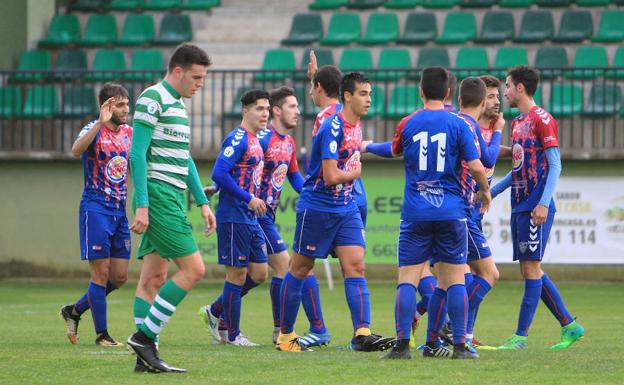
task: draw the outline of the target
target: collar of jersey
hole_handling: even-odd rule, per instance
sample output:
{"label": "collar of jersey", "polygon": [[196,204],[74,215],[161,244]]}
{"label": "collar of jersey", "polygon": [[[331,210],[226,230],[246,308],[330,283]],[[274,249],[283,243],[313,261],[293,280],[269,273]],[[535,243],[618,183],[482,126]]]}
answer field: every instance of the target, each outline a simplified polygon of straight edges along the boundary
{"label": "collar of jersey", "polygon": [[283,135],[276,130],[273,125],[269,124],[268,127],[270,130],[281,138],[285,138],[286,136],[285,134]]}
{"label": "collar of jersey", "polygon": [[162,83],[163,85],[174,98],[179,99],[181,96],[167,81],[163,80],[162,79]]}

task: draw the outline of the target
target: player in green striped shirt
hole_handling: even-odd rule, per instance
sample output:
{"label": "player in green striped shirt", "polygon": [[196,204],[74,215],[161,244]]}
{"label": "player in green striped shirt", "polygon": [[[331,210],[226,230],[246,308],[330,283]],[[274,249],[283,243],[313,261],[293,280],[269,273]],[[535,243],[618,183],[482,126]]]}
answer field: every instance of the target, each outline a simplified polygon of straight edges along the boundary
{"label": "player in green striped shirt", "polygon": [[[203,277],[205,268],[196,243],[192,235],[192,228],[186,216],[185,193],[188,187],[195,198],[205,222],[205,235],[209,236],[216,230],[216,221],[203,190],[197,170],[190,153],[190,129],[187,111],[182,98],[191,98],[204,83],[207,69],[212,63],[204,51],[192,44],[184,44],[176,48],[170,60],[167,73],[163,81],[143,91],[137,100],[133,122],[133,140],[130,152],[130,163],[135,190],[133,205],[135,212],[135,219],[130,229],[143,236],[137,253],[143,264],[134,302],[134,314],[137,331],[127,341],[137,354],[136,371],[161,372],[185,372],[184,369],[172,367],[159,358],[156,342],[160,333],[186,295]],[[180,269],[167,281],[168,261],[172,260]]]}

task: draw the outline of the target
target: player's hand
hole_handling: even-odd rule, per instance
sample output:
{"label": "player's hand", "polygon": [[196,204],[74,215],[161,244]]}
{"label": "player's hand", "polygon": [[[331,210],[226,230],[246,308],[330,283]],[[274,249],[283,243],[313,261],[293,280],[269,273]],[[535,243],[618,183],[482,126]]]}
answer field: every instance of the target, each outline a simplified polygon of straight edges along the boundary
{"label": "player's hand", "polygon": [[218,190],[217,186],[213,185],[209,186],[207,186],[203,188],[204,193],[209,200],[214,194],[215,194],[219,191]]}
{"label": "player's hand", "polygon": [[201,206],[201,214],[204,219],[205,224],[205,228],[204,235],[207,237],[214,233],[217,227],[215,215],[213,213],[209,205],[206,204]]}
{"label": "player's hand", "polygon": [[315,55],[314,50],[310,50],[309,57],[309,61],[307,71],[307,76],[309,80],[312,80],[318,69],[318,67],[317,60]]}
{"label": "player's hand", "polygon": [[130,230],[137,234],[143,234],[147,229],[149,225],[149,211],[148,207],[141,207],[136,209],[134,223],[130,226]]}
{"label": "player's hand", "polygon": [[256,197],[254,197],[249,201],[248,206],[248,208],[252,211],[253,211],[256,216],[259,217],[263,216],[266,212],[266,205],[264,201]]}
{"label": "player's hand", "polygon": [[489,210],[492,200],[492,198],[490,190],[483,192],[481,189],[478,193],[477,198],[481,203],[480,214],[484,214]]}
{"label": "player's hand", "polygon": [[350,171],[350,175],[352,178],[352,180],[362,177],[361,176],[362,165],[360,161],[356,162],[352,165],[352,170]]}
{"label": "player's hand", "polygon": [[495,121],[495,123],[494,130],[502,133],[504,131],[506,122],[502,113],[500,113],[499,112],[498,117]]}
{"label": "player's hand", "polygon": [[534,209],[531,214],[531,218],[536,225],[541,225],[545,223],[548,215],[548,207],[538,204]]}
{"label": "player's hand", "polygon": [[373,142],[369,140],[365,141],[362,141],[360,149],[361,154],[362,153],[367,153],[367,146]]}
{"label": "player's hand", "polygon": [[113,96],[105,101],[100,107],[100,112],[98,120],[98,122],[103,123],[109,122],[112,117],[112,108],[117,99],[117,97]]}

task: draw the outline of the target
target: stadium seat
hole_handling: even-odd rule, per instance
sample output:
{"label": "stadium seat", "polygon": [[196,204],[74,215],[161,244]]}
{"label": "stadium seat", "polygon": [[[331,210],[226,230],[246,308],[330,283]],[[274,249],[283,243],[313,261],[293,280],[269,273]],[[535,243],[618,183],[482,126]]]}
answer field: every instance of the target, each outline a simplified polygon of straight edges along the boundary
{"label": "stadium seat", "polygon": [[624,40],[624,10],[604,10],[601,15],[600,24],[597,33],[590,39],[595,42],[618,42]]}
{"label": "stadium seat", "polygon": [[[335,63],[332,49],[315,48],[314,51],[317,61],[318,68],[319,68],[325,65],[334,65]],[[309,62],[309,54],[310,48],[304,51],[302,56],[300,69],[307,73],[307,66]]]}
{"label": "stadium seat", "polygon": [[125,19],[121,36],[116,43],[119,45],[125,46],[142,45],[148,44],[153,40],[155,35],[154,28],[154,20],[151,15],[135,14],[128,14]]}
{"label": "stadium seat", "polygon": [[433,13],[410,13],[407,18],[405,24],[403,36],[402,36],[396,41],[401,44],[424,44],[435,39],[437,35],[437,24],[435,16]]}
{"label": "stadium seat", "polygon": [[41,46],[56,47],[66,46],[78,43],[80,40],[80,25],[78,17],[72,14],[67,15],[56,15],[53,17],[48,30],[47,37],[39,42]]}
{"label": "stadium seat", "polygon": [[489,67],[489,62],[486,49],[481,47],[470,47],[468,48],[461,48],[458,50],[455,68],[458,70],[454,73],[458,79],[463,79],[469,76],[477,76],[486,73]]}
{"label": "stadium seat", "polygon": [[608,69],[605,73],[605,77],[610,78],[624,78],[624,46],[620,46],[616,51],[613,59],[613,63],[612,68],[619,68],[617,69]]}
{"label": "stadium seat", "polygon": [[562,74],[562,68],[567,68],[569,64],[568,59],[567,52],[564,47],[558,47],[548,46],[538,48],[535,60],[534,65],[540,72],[540,77],[544,79],[550,79]]}
{"label": "stadium seat", "polygon": [[185,0],[180,7],[184,10],[208,10],[217,6],[221,5],[221,0]]}
{"label": "stadium seat", "polygon": [[603,76],[606,68],[608,67],[608,59],[606,50],[604,46],[581,46],[576,49],[572,67],[576,69],[566,74],[568,78],[581,79],[588,79]]}
{"label": "stadium seat", "polygon": [[492,11],[486,13],[483,20],[481,32],[476,41],[480,43],[499,43],[508,40],[513,40],[514,36],[514,20],[511,12],[502,12]]}
{"label": "stadium seat", "polygon": [[[126,71],[126,63],[124,55],[122,51],[117,49],[104,49],[96,52],[91,68],[93,72],[87,72],[86,79],[90,81],[99,81],[103,82],[115,80],[121,80],[123,76],[123,73],[118,71]],[[111,71],[109,72],[101,72],[103,71]]]}
{"label": "stadium seat", "polygon": [[334,13],[330,20],[328,31],[325,37],[319,42],[324,45],[330,45],[334,46],[339,45],[348,45],[360,37],[360,19],[358,14],[354,13]]}
{"label": "stadium seat", "polygon": [[[40,50],[33,50],[29,51],[22,51],[18,67],[13,79],[16,81],[36,81],[44,79],[49,74],[43,71],[49,71],[51,68],[51,58],[48,51]],[[41,71],[43,72],[29,72],[31,71]]]}
{"label": "stadium seat", "polygon": [[422,107],[422,102],[420,98],[420,91],[418,86],[412,85],[398,85],[394,87],[389,98],[386,114],[387,117],[396,119],[400,119],[408,115]]}
{"label": "stadium seat", "polygon": [[69,6],[71,11],[90,12],[100,12],[105,9],[105,7],[109,0],[77,0]]}
{"label": "stadium seat", "polygon": [[396,40],[399,35],[399,25],[397,15],[394,13],[374,13],[370,15],[367,24],[366,33],[359,41],[360,44],[367,45],[378,45],[387,44]]}
{"label": "stadium seat", "polygon": [[350,0],[347,4],[347,8],[359,10],[368,9],[372,9],[377,8],[383,5],[386,0]]}
{"label": "stadium seat", "polygon": [[126,11],[126,12],[138,9],[143,6],[145,0],[111,0],[107,7],[109,10],[122,11]]}
{"label": "stadium seat", "polygon": [[588,11],[576,11],[566,10],[562,15],[560,24],[559,33],[554,40],[562,42],[580,42],[591,37],[593,33],[593,22],[591,13]]}
{"label": "stadium seat", "polygon": [[422,5],[423,1],[421,0],[388,0],[384,5],[385,8],[390,9],[409,9],[414,8],[419,5]]}
{"label": "stadium seat", "polygon": [[21,94],[20,88],[15,86],[4,86],[0,88],[0,118],[6,119],[7,118],[11,118],[17,116],[21,113],[22,109],[22,105]]}
{"label": "stadium seat", "polygon": [[155,49],[137,49],[133,53],[129,70],[134,71],[145,71],[143,72],[128,72],[124,73],[124,79],[130,81],[142,81],[149,82],[160,78],[164,72],[166,67],[161,50]]}
{"label": "stadium seat", "polygon": [[550,99],[550,112],[556,117],[568,117],[582,112],[583,106],[583,93],[580,85],[572,84],[560,84],[556,83],[552,85]]}
{"label": "stadium seat", "polygon": [[494,72],[495,76],[503,80],[506,76],[506,70],[510,68],[514,67],[518,65],[528,65],[527,53],[525,47],[502,47],[497,51],[493,68],[499,70]]}
{"label": "stadium seat", "polygon": [[88,68],[86,55],[84,51],[73,49],[64,49],[59,51],[54,67],[53,74],[54,78],[60,80],[67,80],[80,78],[85,76],[85,71]]}
{"label": "stadium seat", "polygon": [[573,0],[535,0],[534,3],[539,6],[542,7],[566,7],[570,5],[572,1]]}
{"label": "stadium seat", "polygon": [[352,72],[350,71],[359,70],[363,72],[369,71],[373,68],[372,63],[372,57],[371,52],[367,49],[347,48],[343,50],[339,63],[339,67],[343,73]]}
{"label": "stadium seat", "polygon": [[307,45],[319,41],[323,36],[323,26],[321,16],[320,14],[298,14],[293,17],[288,38],[282,40],[282,44],[291,45]]}
{"label": "stadium seat", "polygon": [[84,36],[80,42],[81,45],[86,46],[99,46],[116,43],[117,38],[117,25],[115,17],[113,15],[103,14],[95,14],[90,16],[86,24]]}
{"label": "stadium seat", "polygon": [[460,4],[461,7],[466,8],[489,8],[496,4],[499,0],[460,0],[459,4]]}
{"label": "stadium seat", "polygon": [[395,81],[399,79],[404,78],[412,67],[411,59],[409,51],[403,48],[394,48],[392,49],[382,49],[379,58],[377,65],[377,71],[375,74],[375,79],[379,81]]}
{"label": "stadium seat", "polygon": [[524,12],[519,33],[515,40],[516,42],[533,43],[537,43],[542,42],[548,39],[552,39],[554,31],[553,17],[550,11],[539,10],[541,11],[528,11]]}
{"label": "stadium seat", "polygon": [[586,115],[594,117],[603,117],[613,115],[617,113],[622,101],[621,89],[619,85],[613,84],[595,84],[590,90],[589,96],[583,108],[583,115]]}
{"label": "stadium seat", "polygon": [[24,104],[24,109],[20,116],[24,118],[44,118],[51,117],[57,114],[59,109],[58,97],[54,86],[50,85],[34,85],[28,90]]}
{"label": "stadium seat", "polygon": [[422,5],[424,8],[437,9],[448,9],[454,7],[454,6],[459,4],[460,0],[423,0]]}
{"label": "stadium seat", "polygon": [[307,6],[312,10],[328,10],[337,9],[343,6],[347,6],[348,0],[315,0]]}
{"label": "stadium seat", "polygon": [[585,7],[604,6],[608,6],[609,2],[609,0],[576,0],[575,2],[577,6]]}
{"label": "stadium seat", "polygon": [[191,20],[188,14],[166,14],[161,20],[159,36],[152,42],[157,45],[175,45],[192,40],[192,33]]}
{"label": "stadium seat", "polygon": [[439,66],[447,68],[451,67],[450,66],[450,61],[448,52],[446,48],[442,47],[429,47],[425,48],[420,48],[418,56],[417,64],[416,68],[420,70],[426,67],[435,66]]}
{"label": "stadium seat", "polygon": [[502,8],[529,8],[534,2],[534,0],[500,0],[499,5]]}
{"label": "stadium seat", "polygon": [[58,115],[69,117],[82,117],[88,115],[95,115],[98,109],[94,91],[92,87],[79,86],[75,85],[64,86],[62,93],[61,108]]}
{"label": "stadium seat", "polygon": [[441,44],[461,44],[476,39],[476,22],[474,14],[467,12],[449,12],[446,18],[442,35],[436,39],[436,43]]}
{"label": "stadium seat", "polygon": [[385,113],[384,109],[385,105],[385,101],[383,88],[378,85],[373,85],[371,88],[371,104],[368,113],[365,117],[372,117],[383,116]]}
{"label": "stadium seat", "polygon": [[180,8],[182,0],[145,0],[143,7],[144,9],[154,11],[161,11],[173,9]]}
{"label": "stadium seat", "polygon": [[271,81],[279,81],[292,76],[292,74],[296,69],[295,59],[293,51],[289,49],[273,49],[266,52],[261,69],[267,71],[271,71],[273,72],[261,73],[256,73],[254,76],[254,81],[260,82]]}

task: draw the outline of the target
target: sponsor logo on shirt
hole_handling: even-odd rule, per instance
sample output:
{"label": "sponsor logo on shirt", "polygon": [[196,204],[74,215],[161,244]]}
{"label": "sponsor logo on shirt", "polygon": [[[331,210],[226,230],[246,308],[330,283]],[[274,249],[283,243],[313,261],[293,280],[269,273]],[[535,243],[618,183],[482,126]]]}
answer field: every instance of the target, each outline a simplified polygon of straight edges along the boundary
{"label": "sponsor logo on shirt", "polygon": [[114,183],[119,183],[125,180],[127,171],[127,161],[124,157],[120,156],[116,156],[107,163],[106,168],[106,175],[109,180]]}
{"label": "sponsor logo on shirt", "polygon": [[417,188],[421,196],[428,202],[437,208],[441,207],[444,200],[444,191],[442,185],[439,181],[423,181],[417,183]]}
{"label": "sponsor logo on shirt", "polygon": [[523,164],[524,160],[524,152],[523,147],[519,144],[517,143],[513,145],[512,150],[512,167],[513,171],[519,171],[521,168]]}
{"label": "sponsor logo on shirt", "polygon": [[345,164],[345,170],[347,171],[351,171],[357,168],[357,167],[360,163],[360,153],[359,151],[355,151],[348,160]]}
{"label": "sponsor logo on shirt", "polygon": [[271,182],[276,191],[280,191],[282,190],[287,173],[288,168],[286,164],[282,164],[277,167],[277,168],[273,173],[271,178]]}
{"label": "sponsor logo on shirt", "polygon": [[264,161],[262,160],[261,160],[254,169],[252,177],[255,187],[257,188],[260,186],[262,178],[264,165]]}

